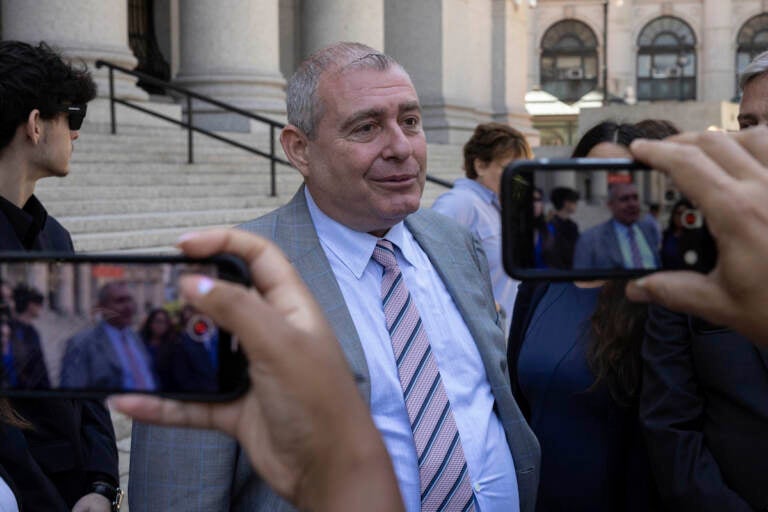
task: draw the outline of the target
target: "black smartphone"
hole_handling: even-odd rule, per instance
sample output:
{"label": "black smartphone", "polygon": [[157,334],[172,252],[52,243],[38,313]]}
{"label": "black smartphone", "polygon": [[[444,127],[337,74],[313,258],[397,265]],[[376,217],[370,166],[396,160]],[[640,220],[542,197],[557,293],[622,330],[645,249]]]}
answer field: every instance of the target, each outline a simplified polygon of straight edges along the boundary
{"label": "black smartphone", "polygon": [[[708,273],[716,264],[716,245],[699,210],[677,193],[668,178],[661,173],[630,159],[606,159],[576,158],[572,159],[544,159],[517,161],[506,167],[503,174],[501,196],[502,214],[503,262],[507,273],[516,279],[581,280],[636,277],[659,270],[694,270]],[[657,216],[650,213],[648,206],[655,202],[659,208]]]}
{"label": "black smartphone", "polygon": [[81,255],[0,253],[0,395],[15,396],[102,397],[109,394],[128,392],[148,393],[187,400],[211,401],[230,400],[248,388],[247,363],[234,336],[218,327],[206,316],[182,300],[177,286],[180,275],[193,273],[236,282],[248,286],[250,281],[246,266],[240,259],[227,255],[196,259],[180,256]]}

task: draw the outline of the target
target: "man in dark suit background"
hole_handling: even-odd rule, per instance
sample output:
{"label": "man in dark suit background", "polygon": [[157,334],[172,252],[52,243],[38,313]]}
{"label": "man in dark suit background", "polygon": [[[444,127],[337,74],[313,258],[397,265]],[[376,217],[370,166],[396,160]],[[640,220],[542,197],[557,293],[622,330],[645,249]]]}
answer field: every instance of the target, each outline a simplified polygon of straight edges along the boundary
{"label": "man in dark suit background", "polygon": [[102,286],[98,293],[97,311],[101,318],[96,324],[76,334],[68,341],[62,363],[61,388],[115,390],[119,389],[152,390],[156,388],[156,377],[149,354],[132,326],[136,311],[136,303],[126,281],[113,281]]}
{"label": "man in dark suit background", "polygon": [[[0,41],[0,195],[0,249],[14,251],[74,251],[70,235],[46,210],[33,194],[37,180],[48,177],[65,177],[69,171],[69,161],[88,103],[95,95],[95,86],[88,72],[68,65],[44,43],[36,47],[16,41]],[[110,511],[117,494],[118,476],[118,459],[114,433],[108,410],[99,401],[56,399],[14,399],[9,402],[14,410],[32,426],[25,428],[4,424],[0,430],[0,464],[7,472],[18,492],[17,498],[24,510],[67,511]]]}
{"label": "man in dark suit background", "polygon": [[[442,385],[449,399],[438,426],[454,422],[460,432],[447,437],[435,431],[440,460],[449,466],[459,461],[454,477],[469,503],[454,504],[453,510],[477,504],[485,511],[533,511],[538,483],[539,447],[511,395],[504,353],[504,336],[493,298],[487,261],[479,243],[463,228],[443,215],[419,208],[426,172],[426,144],[418,96],[406,71],[389,56],[357,43],[339,43],[309,56],[289,82],[287,92],[289,125],[282,131],[281,142],[290,160],[304,176],[305,184],[284,207],[240,227],[273,239],[285,252],[324,309],[389,451],[407,510],[418,510],[434,486],[422,478],[422,467],[414,440],[420,421],[410,422],[402,380],[382,301],[383,266],[371,257],[386,251],[399,267],[408,292],[393,292],[384,298],[409,296],[421,314],[419,322],[408,323],[419,341],[424,331],[439,363],[439,376],[421,390],[427,395]],[[211,432],[167,430],[134,423],[131,456],[131,508],[215,511],[294,510],[255,475],[234,441]],[[459,446],[463,447],[463,469],[459,458],[444,456],[445,448]]]}
{"label": "man in dark suit background", "polygon": [[[43,304],[43,297],[40,292],[24,284],[19,284],[12,292],[13,299],[10,304],[0,304],[0,333],[3,343],[4,383],[13,388],[17,387],[23,389],[47,389],[51,386],[42,351],[39,334],[32,322],[38,318]],[[15,315],[11,315],[11,309],[15,310]]]}
{"label": "man in dark suit background", "polygon": [[632,183],[614,183],[609,186],[609,196],[607,204],[613,218],[583,232],[576,243],[573,268],[582,269],[655,268],[659,265],[658,249],[659,245],[658,234],[646,224],[639,221],[641,210],[637,187]]}
{"label": "man in dark suit background", "polygon": [[[699,512],[768,510],[768,357],[768,350],[755,346],[746,338],[728,329],[710,324],[700,319],[675,313],[658,306],[651,306],[643,348],[644,370],[640,412],[656,481],[664,502],[669,510]],[[745,69],[740,81],[743,92],[739,121],[742,128],[768,122],[768,51],[759,56]]]}

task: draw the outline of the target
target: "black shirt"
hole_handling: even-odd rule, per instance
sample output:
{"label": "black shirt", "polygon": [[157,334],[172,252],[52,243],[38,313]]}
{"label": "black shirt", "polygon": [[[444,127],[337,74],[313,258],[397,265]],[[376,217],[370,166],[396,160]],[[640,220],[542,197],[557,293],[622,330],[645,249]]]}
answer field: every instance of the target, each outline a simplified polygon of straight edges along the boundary
{"label": "black shirt", "polygon": [[[90,485],[96,481],[105,481],[114,485],[118,484],[118,457],[114,433],[108,410],[100,401],[48,398],[44,399],[14,399],[10,402],[15,411],[34,426],[29,430],[0,424],[0,465],[11,478],[21,511],[70,511],[75,502],[90,491]],[[48,213],[34,194],[21,209],[0,196],[0,251],[52,251],[72,253],[74,249],[69,232]]]}

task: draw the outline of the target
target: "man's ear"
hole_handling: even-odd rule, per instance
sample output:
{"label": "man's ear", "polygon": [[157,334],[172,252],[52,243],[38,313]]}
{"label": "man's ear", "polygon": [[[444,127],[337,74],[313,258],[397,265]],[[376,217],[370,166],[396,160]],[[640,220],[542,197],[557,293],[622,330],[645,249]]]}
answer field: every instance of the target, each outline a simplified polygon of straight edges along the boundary
{"label": "man's ear", "polygon": [[37,109],[33,109],[29,114],[25,123],[21,126],[26,136],[30,140],[36,145],[38,144],[42,136],[42,119],[40,116],[40,111]]}
{"label": "man's ear", "polygon": [[481,176],[485,174],[490,164],[485,162],[479,158],[475,158],[473,161],[473,166],[477,175],[477,176]]}
{"label": "man's ear", "polygon": [[280,136],[280,141],[284,151],[288,159],[299,171],[305,178],[308,176],[309,160],[308,149],[309,143],[308,138],[301,129],[293,125],[289,124],[282,129]]}

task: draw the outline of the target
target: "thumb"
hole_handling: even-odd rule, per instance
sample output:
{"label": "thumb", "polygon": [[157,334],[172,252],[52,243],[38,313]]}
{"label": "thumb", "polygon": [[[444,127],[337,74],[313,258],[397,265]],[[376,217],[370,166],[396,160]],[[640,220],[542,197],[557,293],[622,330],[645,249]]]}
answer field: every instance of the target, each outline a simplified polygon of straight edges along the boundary
{"label": "thumb", "polygon": [[723,292],[711,276],[691,271],[677,271],[675,272],[659,272],[628,283],[626,290],[627,297],[631,300],[639,302],[654,302],[674,311],[706,318],[715,323],[720,323],[724,321],[728,302]]}

